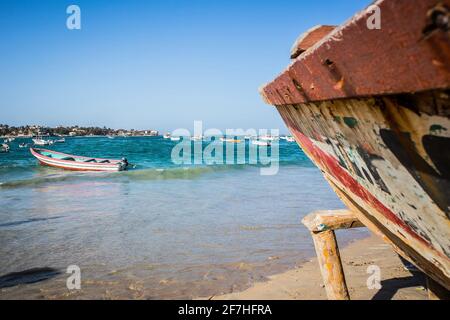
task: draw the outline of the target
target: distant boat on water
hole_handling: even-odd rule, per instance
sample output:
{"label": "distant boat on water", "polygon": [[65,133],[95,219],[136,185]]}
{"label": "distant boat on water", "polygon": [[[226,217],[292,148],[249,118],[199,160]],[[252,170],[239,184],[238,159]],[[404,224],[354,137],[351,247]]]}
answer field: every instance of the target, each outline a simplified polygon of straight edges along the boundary
{"label": "distant boat on water", "polygon": [[181,139],[181,137],[177,136],[171,136],[170,139],[172,141],[180,141]]}
{"label": "distant boat on water", "polygon": [[219,139],[223,142],[234,143],[239,143],[243,141],[241,140],[229,138],[223,138],[223,137]]}
{"label": "distant boat on water", "polygon": [[268,141],[252,140],[252,144],[254,145],[263,146],[271,146],[271,143]]}
{"label": "distant boat on water", "polygon": [[9,152],[10,148],[8,144],[5,143],[1,145],[1,147],[0,151],[3,152]]}
{"label": "distant boat on water", "polygon": [[268,135],[264,135],[264,136],[259,137],[259,140],[268,141],[274,141],[278,139],[278,137]]}
{"label": "distant boat on water", "polygon": [[203,139],[203,137],[201,136],[193,136],[192,138],[191,136],[191,141],[202,141]]}
{"label": "distant boat on water", "polygon": [[60,138],[62,139],[55,140],[54,143],[65,143],[65,138]]}
{"label": "distant boat on water", "polygon": [[121,160],[104,159],[100,158],[94,158],[72,155],[44,149],[30,148],[30,151],[33,156],[38,159],[41,164],[68,170],[83,171],[122,171],[126,169],[128,165],[128,161],[125,158]]}
{"label": "distant boat on water", "polygon": [[52,145],[54,142],[51,140],[47,140],[37,137],[39,138],[36,138],[32,139],[33,143],[36,145],[43,146],[48,145]]}
{"label": "distant boat on water", "polygon": [[163,136],[164,139],[170,139],[171,138],[171,134],[169,133],[165,133]]}

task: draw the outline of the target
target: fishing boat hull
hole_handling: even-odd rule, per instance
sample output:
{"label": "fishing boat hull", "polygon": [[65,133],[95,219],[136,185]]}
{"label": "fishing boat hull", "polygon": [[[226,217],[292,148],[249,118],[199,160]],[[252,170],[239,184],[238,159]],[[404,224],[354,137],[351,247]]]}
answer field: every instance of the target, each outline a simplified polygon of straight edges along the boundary
{"label": "fishing boat hull", "polygon": [[[31,154],[38,160],[40,164],[57,168],[74,171],[91,171],[114,172],[125,170],[127,166],[127,164],[120,160],[113,160],[75,156],[53,151],[44,149],[30,148]],[[63,160],[68,158],[77,159],[77,161],[73,160]],[[108,163],[101,163],[104,161],[108,161]],[[90,162],[94,160],[97,162]]]}
{"label": "fishing boat hull", "polygon": [[[446,130],[450,130],[450,119],[442,114],[427,115],[422,109],[418,113],[400,105],[396,97],[385,97],[380,99],[346,100],[304,104],[293,106],[281,106],[277,108],[288,127],[301,147],[314,163],[321,169],[325,177],[346,205],[359,214],[359,219],[376,232],[386,238],[421,268],[429,272],[449,289],[450,267],[449,259],[450,251],[450,234],[448,210],[450,198],[450,182],[448,178],[448,154],[442,153],[450,149],[450,140]],[[435,132],[428,130],[438,123],[442,131]],[[442,110],[450,110],[450,106],[447,99],[442,106]],[[429,95],[439,96],[437,92]]]}
{"label": "fishing boat hull", "polygon": [[[384,30],[371,31],[365,26],[371,12],[363,12],[316,43],[302,54],[276,79],[262,88],[262,94],[266,102],[276,106],[282,118],[300,146],[321,171],[336,193],[364,224],[392,245],[397,252],[413,263],[438,283],[450,291],[450,44],[447,31],[437,29],[430,34],[424,34],[438,5],[438,1],[428,0],[413,3],[405,0],[384,0],[376,2],[385,18]],[[397,62],[400,57],[418,63]],[[363,67],[357,57],[369,64]],[[366,44],[367,39],[372,40],[372,44]]]}

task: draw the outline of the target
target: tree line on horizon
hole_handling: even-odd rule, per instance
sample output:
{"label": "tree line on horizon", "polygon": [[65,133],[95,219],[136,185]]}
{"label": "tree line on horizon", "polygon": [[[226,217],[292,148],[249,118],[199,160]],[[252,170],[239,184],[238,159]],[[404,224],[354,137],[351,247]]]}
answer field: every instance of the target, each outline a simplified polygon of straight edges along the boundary
{"label": "tree line on horizon", "polygon": [[121,129],[115,129],[107,128],[106,126],[102,127],[93,127],[71,126],[63,126],[53,127],[33,125],[17,126],[11,126],[4,124],[0,124],[0,136],[6,136],[10,135],[14,136],[23,135],[27,136],[46,135],[69,135],[74,132],[77,135],[105,135],[130,134],[148,132],[152,131],[158,133],[154,130],[148,130],[140,131],[132,129],[131,130]]}

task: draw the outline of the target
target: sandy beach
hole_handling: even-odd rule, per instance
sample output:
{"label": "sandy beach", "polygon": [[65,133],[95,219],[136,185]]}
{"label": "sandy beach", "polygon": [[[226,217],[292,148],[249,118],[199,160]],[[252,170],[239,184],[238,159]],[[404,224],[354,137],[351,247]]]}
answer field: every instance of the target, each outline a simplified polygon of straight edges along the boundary
{"label": "sandy beach", "polygon": [[[340,250],[350,295],[352,300],[422,300],[427,299],[427,293],[425,289],[425,279],[421,273],[408,271],[397,254],[386,244],[375,235],[368,238],[355,241]],[[295,269],[287,272],[269,277],[269,281],[257,283],[245,291],[210,297],[208,299],[221,300],[325,300],[326,294],[323,286],[319,268],[316,257]],[[369,275],[366,268],[371,265],[378,265],[381,270],[381,289],[369,290],[366,284]]]}

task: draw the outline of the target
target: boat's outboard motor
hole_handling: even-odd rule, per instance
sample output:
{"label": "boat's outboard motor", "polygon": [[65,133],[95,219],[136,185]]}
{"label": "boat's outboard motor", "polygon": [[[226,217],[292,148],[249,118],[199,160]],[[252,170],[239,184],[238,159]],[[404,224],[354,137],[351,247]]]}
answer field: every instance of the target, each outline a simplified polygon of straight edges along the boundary
{"label": "boat's outboard motor", "polygon": [[126,168],[127,168],[129,164],[127,159],[125,158],[120,159],[123,160],[121,162],[123,163],[123,167]]}

